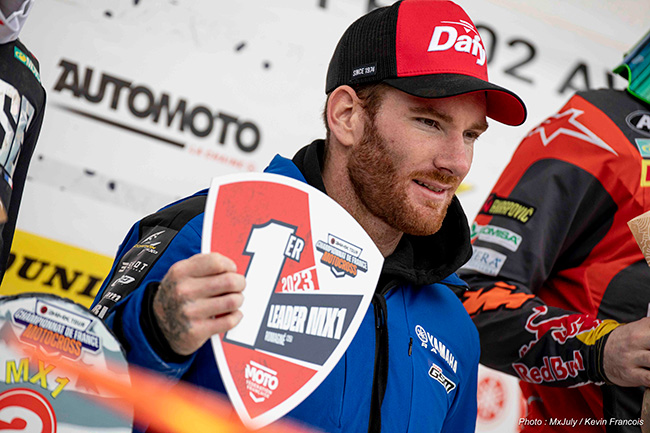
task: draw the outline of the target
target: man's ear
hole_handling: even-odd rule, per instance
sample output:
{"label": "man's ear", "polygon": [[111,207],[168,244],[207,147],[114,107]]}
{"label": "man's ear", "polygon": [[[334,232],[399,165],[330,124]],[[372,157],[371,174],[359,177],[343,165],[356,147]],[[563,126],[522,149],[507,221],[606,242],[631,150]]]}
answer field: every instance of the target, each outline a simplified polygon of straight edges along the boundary
{"label": "man's ear", "polygon": [[337,88],[331,93],[328,100],[327,115],[327,120],[331,133],[335,136],[336,140],[345,146],[351,146],[360,140],[363,133],[364,124],[363,117],[365,114],[360,100],[352,88],[344,85]]}

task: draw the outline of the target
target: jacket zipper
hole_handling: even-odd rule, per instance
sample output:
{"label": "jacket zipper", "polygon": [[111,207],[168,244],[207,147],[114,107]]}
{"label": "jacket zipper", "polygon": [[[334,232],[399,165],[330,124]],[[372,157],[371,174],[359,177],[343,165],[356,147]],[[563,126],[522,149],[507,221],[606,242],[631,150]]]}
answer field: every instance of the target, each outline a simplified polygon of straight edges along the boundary
{"label": "jacket zipper", "polygon": [[382,290],[378,290],[373,296],[372,303],[374,308],[375,324],[375,353],[370,414],[368,428],[368,433],[379,433],[381,430],[381,407],[384,397],[387,383],[389,354],[388,347],[387,310],[386,301],[384,295],[396,285],[392,280],[389,284],[383,286]]}

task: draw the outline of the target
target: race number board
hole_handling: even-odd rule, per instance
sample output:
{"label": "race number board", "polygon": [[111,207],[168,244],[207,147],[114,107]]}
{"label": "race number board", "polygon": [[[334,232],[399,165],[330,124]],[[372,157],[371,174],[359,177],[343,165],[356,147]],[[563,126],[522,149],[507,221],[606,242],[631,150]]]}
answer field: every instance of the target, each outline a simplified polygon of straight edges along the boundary
{"label": "race number board", "polygon": [[[57,366],[57,360],[63,358],[96,370],[106,372],[129,383],[128,366],[120,344],[102,322],[84,307],[69,300],[52,295],[32,293],[0,298],[0,431],[51,433],[101,432],[106,433],[131,433],[133,420],[119,416],[106,405],[117,398],[98,384]],[[25,355],[20,348],[30,346],[32,356]]]}
{"label": "race number board", "polygon": [[264,173],[232,175],[213,179],[206,206],[202,245],[202,252],[218,252],[236,261],[238,272],[245,274],[247,283],[242,307],[243,319],[234,329],[212,338],[215,358],[231,402],[245,425],[251,428],[260,428],[280,418],[303,401],[326,377],[338,362],[352,340],[369,306],[383,263],[383,257],[369,236],[350,214],[328,196],[306,184],[283,176]]}

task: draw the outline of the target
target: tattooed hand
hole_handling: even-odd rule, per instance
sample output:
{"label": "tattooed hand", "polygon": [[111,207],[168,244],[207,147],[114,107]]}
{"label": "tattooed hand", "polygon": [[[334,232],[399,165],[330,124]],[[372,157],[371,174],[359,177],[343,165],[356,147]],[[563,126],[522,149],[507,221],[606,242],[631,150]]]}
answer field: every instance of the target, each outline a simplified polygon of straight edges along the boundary
{"label": "tattooed hand", "polygon": [[173,350],[180,355],[189,355],[199,349],[212,335],[230,330],[241,320],[242,314],[239,310],[243,301],[242,292],[245,286],[245,277],[236,273],[236,265],[232,260],[218,253],[198,254],[174,264],[165,275],[155,296],[153,305],[154,313],[162,331]]}

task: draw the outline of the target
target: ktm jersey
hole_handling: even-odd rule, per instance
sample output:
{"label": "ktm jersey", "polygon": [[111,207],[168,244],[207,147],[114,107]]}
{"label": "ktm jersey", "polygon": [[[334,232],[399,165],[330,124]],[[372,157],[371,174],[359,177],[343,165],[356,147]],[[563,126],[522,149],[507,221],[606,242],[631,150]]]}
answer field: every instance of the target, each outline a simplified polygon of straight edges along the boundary
{"label": "ktm jersey", "polygon": [[[473,256],[460,272],[472,289],[459,295],[480,332],[482,364],[518,377],[528,406],[528,422],[523,431],[638,432],[643,389],[618,387],[608,384],[602,369],[603,348],[609,333],[623,322],[634,321],[647,316],[650,303],[650,269],[628,226],[628,221],[650,209],[650,107],[623,91],[600,90],[578,93],[557,113],[532,130],[519,146],[476,217],[472,227]],[[577,420],[577,426],[562,425],[563,420]]]}

